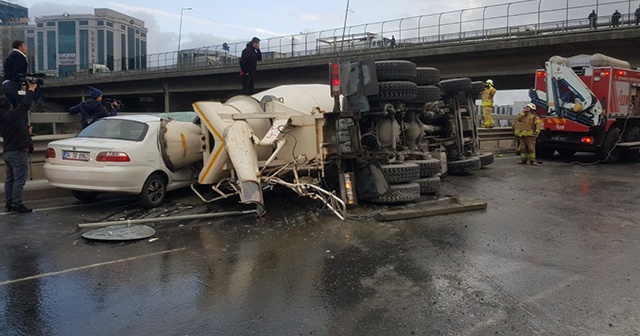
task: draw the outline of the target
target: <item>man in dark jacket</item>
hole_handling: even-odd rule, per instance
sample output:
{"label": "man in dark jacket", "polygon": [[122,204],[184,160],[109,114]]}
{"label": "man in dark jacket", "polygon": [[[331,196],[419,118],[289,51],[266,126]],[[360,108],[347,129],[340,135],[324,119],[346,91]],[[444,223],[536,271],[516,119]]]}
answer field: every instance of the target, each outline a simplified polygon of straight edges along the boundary
{"label": "man in dark jacket", "polygon": [[243,93],[246,95],[252,95],[254,92],[254,80],[257,68],[257,61],[262,61],[262,54],[260,48],[260,39],[254,36],[251,41],[247,43],[246,48],[242,52],[239,63],[241,68],[240,74],[242,78]]}
{"label": "man in dark jacket", "polygon": [[102,103],[102,93],[99,89],[89,86],[89,94],[90,98],[72,107],[68,110],[70,114],[81,114],[82,120],[82,128],[86,127],[92,122],[104,117],[117,115],[116,107],[114,106],[115,102],[110,103],[106,108]]}
{"label": "man in dark jacket", "polygon": [[[22,100],[22,98],[19,94],[20,86],[19,81],[22,76],[28,72],[27,54],[28,50],[26,43],[21,40],[16,40],[12,42],[13,50],[5,60],[3,64],[4,78],[2,85],[2,91],[15,109]],[[27,113],[23,118],[23,123],[27,124],[30,121]]]}
{"label": "man in dark jacket", "polygon": [[26,116],[34,98],[37,83],[28,82],[28,90],[27,90],[22,102],[14,110],[12,105],[7,97],[0,98],[0,135],[4,138],[3,149],[3,159],[5,163],[6,176],[5,185],[5,212],[24,213],[30,212],[33,210],[26,207],[22,202],[22,196],[28,173],[28,169],[29,153],[33,151],[33,141],[27,129],[27,124],[21,121]]}

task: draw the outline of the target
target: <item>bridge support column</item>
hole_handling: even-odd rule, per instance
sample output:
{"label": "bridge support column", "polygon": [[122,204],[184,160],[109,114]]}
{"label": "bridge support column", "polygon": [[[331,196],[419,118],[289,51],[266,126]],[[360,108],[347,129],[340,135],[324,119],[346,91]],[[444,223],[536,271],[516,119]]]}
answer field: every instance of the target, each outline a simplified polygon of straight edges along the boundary
{"label": "bridge support column", "polygon": [[162,86],[164,94],[164,112],[170,112],[170,100],[169,93],[168,82],[162,82]]}

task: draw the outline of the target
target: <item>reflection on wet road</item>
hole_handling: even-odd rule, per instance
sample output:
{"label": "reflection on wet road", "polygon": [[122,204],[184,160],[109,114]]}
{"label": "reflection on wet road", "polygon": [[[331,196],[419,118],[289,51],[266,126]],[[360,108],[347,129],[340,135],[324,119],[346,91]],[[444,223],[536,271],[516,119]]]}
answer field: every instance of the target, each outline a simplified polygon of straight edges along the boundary
{"label": "reflection on wet road", "polygon": [[[640,272],[636,259],[640,252],[638,164],[580,166],[551,161],[537,167],[516,166],[517,158],[498,158],[495,164],[468,177],[444,177],[442,194],[480,198],[488,202],[488,210],[392,222],[362,221],[341,221],[315,203],[286,194],[267,196],[267,218],[243,217],[156,223],[156,240],[110,243],[84,240],[75,225],[82,222],[167,216],[239,208],[232,200],[221,205],[203,205],[189,194],[173,195],[166,206],[146,211],[128,199],[113,198],[83,206],[68,198],[41,202],[33,214],[0,216],[0,330],[9,335],[490,335],[633,335],[640,332],[640,289],[637,285]],[[363,216],[377,209],[368,205],[352,211]]]}

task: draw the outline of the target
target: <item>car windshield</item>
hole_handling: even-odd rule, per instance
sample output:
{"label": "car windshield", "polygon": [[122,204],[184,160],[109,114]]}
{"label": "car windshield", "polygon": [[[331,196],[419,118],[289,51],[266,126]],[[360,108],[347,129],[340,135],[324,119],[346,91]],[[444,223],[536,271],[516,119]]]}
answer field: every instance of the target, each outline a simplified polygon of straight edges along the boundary
{"label": "car windshield", "polygon": [[76,137],[95,138],[114,139],[134,141],[142,141],[147,133],[149,127],[148,124],[136,121],[119,119],[100,119],[81,131]]}

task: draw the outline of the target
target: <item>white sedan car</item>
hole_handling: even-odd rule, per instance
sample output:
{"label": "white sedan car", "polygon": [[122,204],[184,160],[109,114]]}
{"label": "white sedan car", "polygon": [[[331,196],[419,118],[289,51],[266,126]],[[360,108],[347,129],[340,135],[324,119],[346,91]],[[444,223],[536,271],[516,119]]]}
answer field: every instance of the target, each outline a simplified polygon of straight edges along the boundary
{"label": "white sedan car", "polygon": [[195,166],[202,157],[201,151],[200,126],[193,123],[174,120],[165,115],[134,115],[111,117],[98,120],[80,132],[76,137],[50,142],[46,151],[46,162],[44,166],[44,174],[51,185],[70,190],[76,198],[82,201],[90,201],[96,198],[100,192],[105,192],[138,195],[141,203],[147,207],[156,207],[164,201],[167,191],[188,186],[195,181],[197,174]]}

